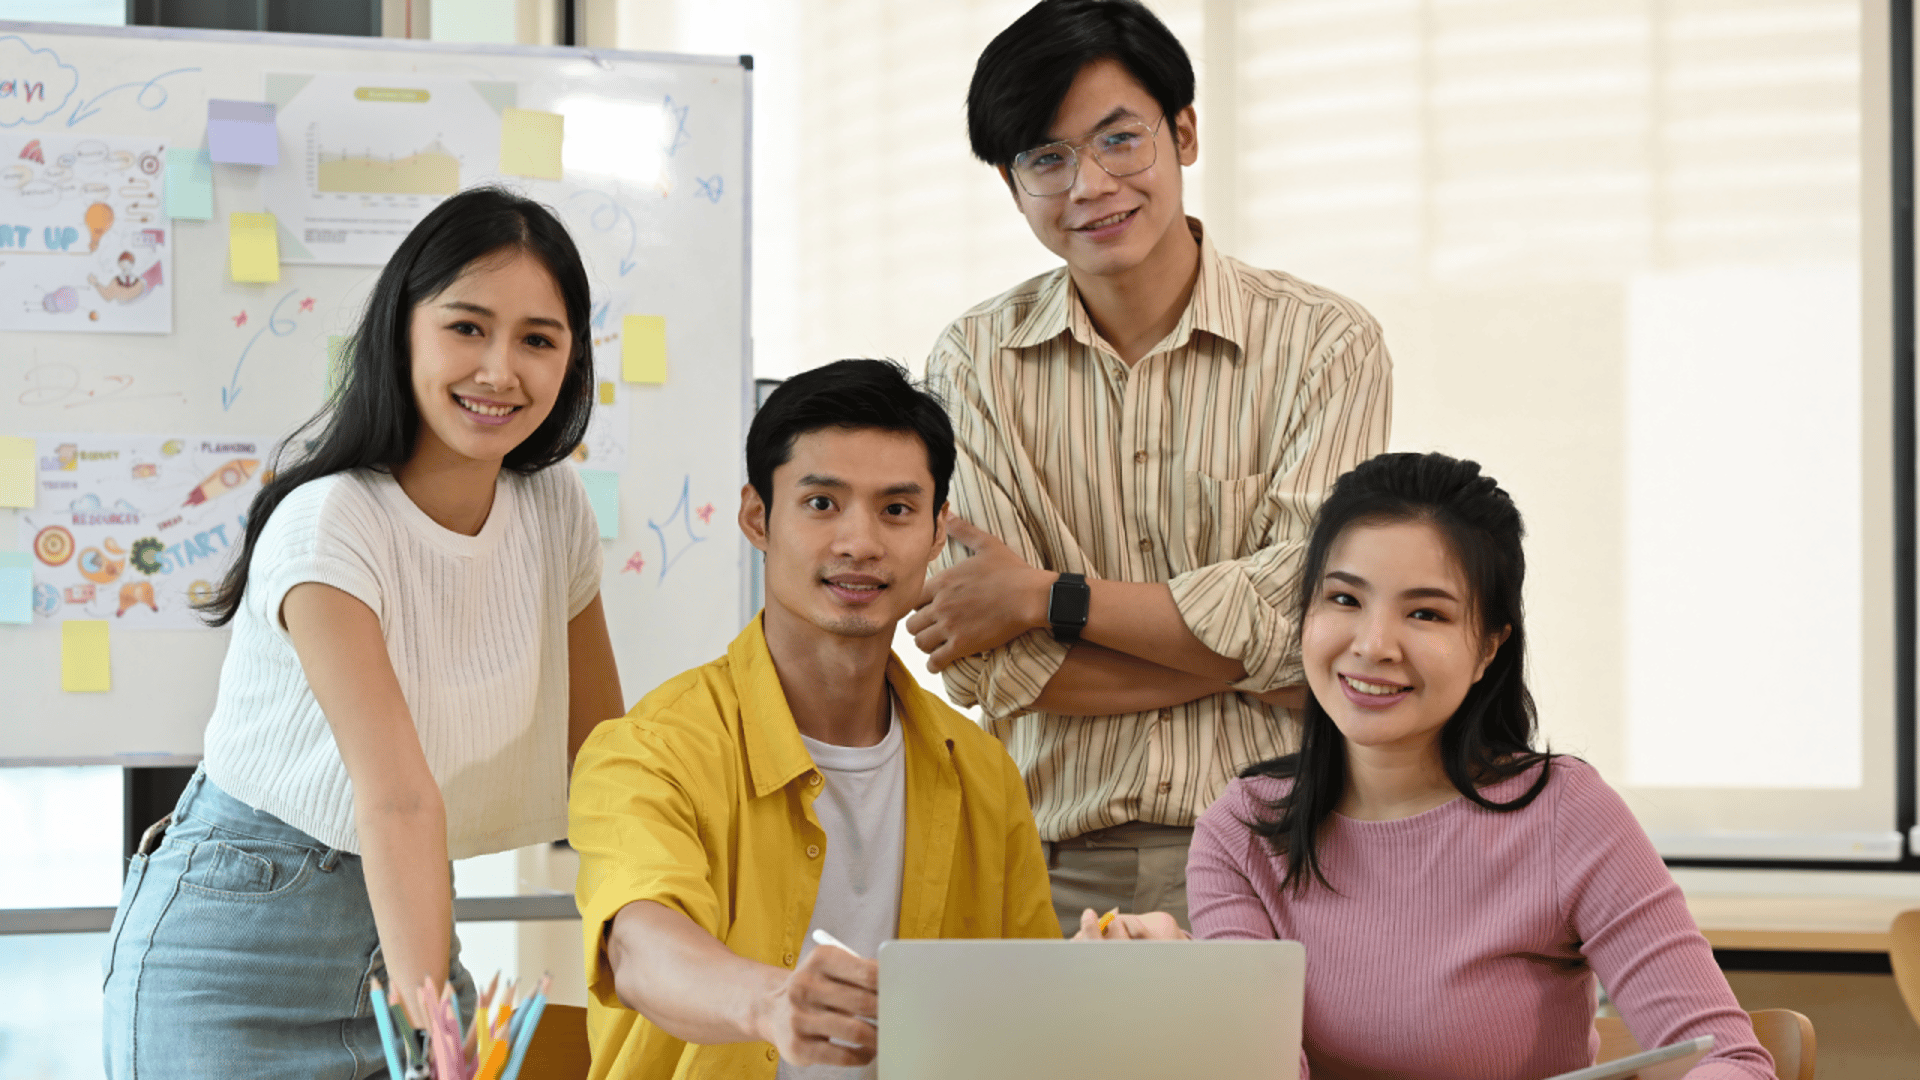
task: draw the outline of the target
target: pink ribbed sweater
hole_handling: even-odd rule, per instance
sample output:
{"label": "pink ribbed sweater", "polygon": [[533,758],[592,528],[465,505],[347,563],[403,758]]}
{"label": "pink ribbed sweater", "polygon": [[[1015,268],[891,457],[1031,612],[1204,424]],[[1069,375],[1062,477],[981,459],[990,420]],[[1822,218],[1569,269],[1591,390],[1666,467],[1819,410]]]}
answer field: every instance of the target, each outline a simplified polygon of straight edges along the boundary
{"label": "pink ribbed sweater", "polygon": [[[1190,917],[1197,938],[1298,939],[1307,948],[1304,1050],[1314,1080],[1536,1080],[1592,1064],[1596,975],[1643,1046],[1653,1047],[1711,1032],[1716,1050],[1687,1074],[1688,1080],[1773,1080],[1772,1065],[1686,909],[1682,894],[1624,803],[1584,761],[1555,757],[1548,786],[1527,809],[1505,814],[1489,812],[1462,798],[1411,818],[1377,823],[1333,816],[1318,846],[1319,863],[1339,895],[1316,884],[1303,896],[1280,890],[1286,864],[1242,823],[1267,814],[1259,803],[1284,793],[1291,781],[1237,779],[1197,823],[1188,870]],[[1527,789],[1538,769],[1483,790],[1486,797],[1503,803]]]}

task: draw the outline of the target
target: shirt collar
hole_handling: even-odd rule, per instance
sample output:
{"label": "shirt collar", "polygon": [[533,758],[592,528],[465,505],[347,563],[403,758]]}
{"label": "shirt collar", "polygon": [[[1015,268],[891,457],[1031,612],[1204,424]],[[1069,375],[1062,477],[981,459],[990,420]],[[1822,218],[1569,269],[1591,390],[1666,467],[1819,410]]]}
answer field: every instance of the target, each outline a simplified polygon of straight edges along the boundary
{"label": "shirt collar", "polygon": [[[1200,265],[1192,294],[1179,322],[1160,348],[1178,348],[1184,346],[1196,329],[1230,342],[1244,352],[1247,334],[1245,306],[1233,271],[1216,250],[1199,219],[1189,216],[1185,222],[1200,245]],[[1049,276],[1036,296],[1034,305],[1006,342],[1007,347],[1019,349],[1043,344],[1067,332],[1084,345],[1092,346],[1097,334],[1064,266]]]}
{"label": "shirt collar", "polygon": [[[765,639],[763,611],[731,644],[727,653],[741,707],[741,727],[750,779],[755,798],[773,793],[812,771],[815,766],[803,743]],[[897,656],[890,654],[886,676],[895,696],[909,760],[938,751],[934,758],[943,759],[951,754],[951,740],[940,704],[919,685]]]}

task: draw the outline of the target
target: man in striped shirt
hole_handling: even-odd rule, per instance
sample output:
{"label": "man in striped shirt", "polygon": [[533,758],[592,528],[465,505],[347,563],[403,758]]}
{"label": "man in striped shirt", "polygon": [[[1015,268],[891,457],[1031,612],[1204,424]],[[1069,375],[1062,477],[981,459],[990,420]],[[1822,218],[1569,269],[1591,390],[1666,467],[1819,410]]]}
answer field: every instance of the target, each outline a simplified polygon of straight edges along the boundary
{"label": "man in striped shirt", "polygon": [[978,705],[1023,772],[1047,854],[1062,931],[1078,929],[1082,909],[1169,910],[1185,925],[1185,859],[1192,824],[1242,766],[1284,753],[1304,688],[1291,615],[1299,559],[1316,505],[1338,475],[1387,446],[1391,365],[1376,321],[1354,302],[1280,272],[1254,269],[1220,254],[1182,205],[1182,169],[1198,158],[1193,70],[1183,48],[1160,21],[1134,0],[1044,0],[999,35],[980,56],[968,96],[973,153],[997,168],[1037,238],[1066,264],[965,313],[945,331],[928,360],[928,377],[949,408],[958,439],[953,540],[908,627],[959,704]]}

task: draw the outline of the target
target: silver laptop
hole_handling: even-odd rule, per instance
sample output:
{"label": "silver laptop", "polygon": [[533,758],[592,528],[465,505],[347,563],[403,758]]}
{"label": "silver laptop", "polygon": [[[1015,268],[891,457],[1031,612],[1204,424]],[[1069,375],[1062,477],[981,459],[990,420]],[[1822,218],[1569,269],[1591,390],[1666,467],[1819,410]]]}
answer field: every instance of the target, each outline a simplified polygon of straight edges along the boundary
{"label": "silver laptop", "polygon": [[1217,1076],[1266,1080],[1299,1080],[1305,955],[1299,942],[1132,942],[1124,945],[1042,940],[894,940],[880,947],[879,1075],[889,1080],[1046,1080],[1078,1076],[1131,1080]]}

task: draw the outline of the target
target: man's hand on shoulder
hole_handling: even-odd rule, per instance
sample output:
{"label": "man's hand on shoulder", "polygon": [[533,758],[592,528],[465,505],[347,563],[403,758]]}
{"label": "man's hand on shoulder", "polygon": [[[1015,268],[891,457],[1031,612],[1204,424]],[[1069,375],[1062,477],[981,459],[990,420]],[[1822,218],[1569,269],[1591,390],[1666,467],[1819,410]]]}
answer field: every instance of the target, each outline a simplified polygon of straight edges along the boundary
{"label": "man's hand on shoulder", "polygon": [[796,969],[777,983],[756,1002],[755,1026],[761,1039],[774,1045],[783,1061],[795,1065],[863,1066],[873,1060],[877,1051],[877,1028],[865,1018],[878,1016],[878,963],[830,946],[814,947]]}
{"label": "man's hand on shoulder", "polygon": [[955,514],[947,519],[948,534],[974,554],[927,580],[919,605],[906,624],[920,650],[929,654],[928,670],[939,672],[960,658],[994,649],[1030,630],[1047,626],[1046,604],[1055,573],[1032,567],[1005,543]]}

